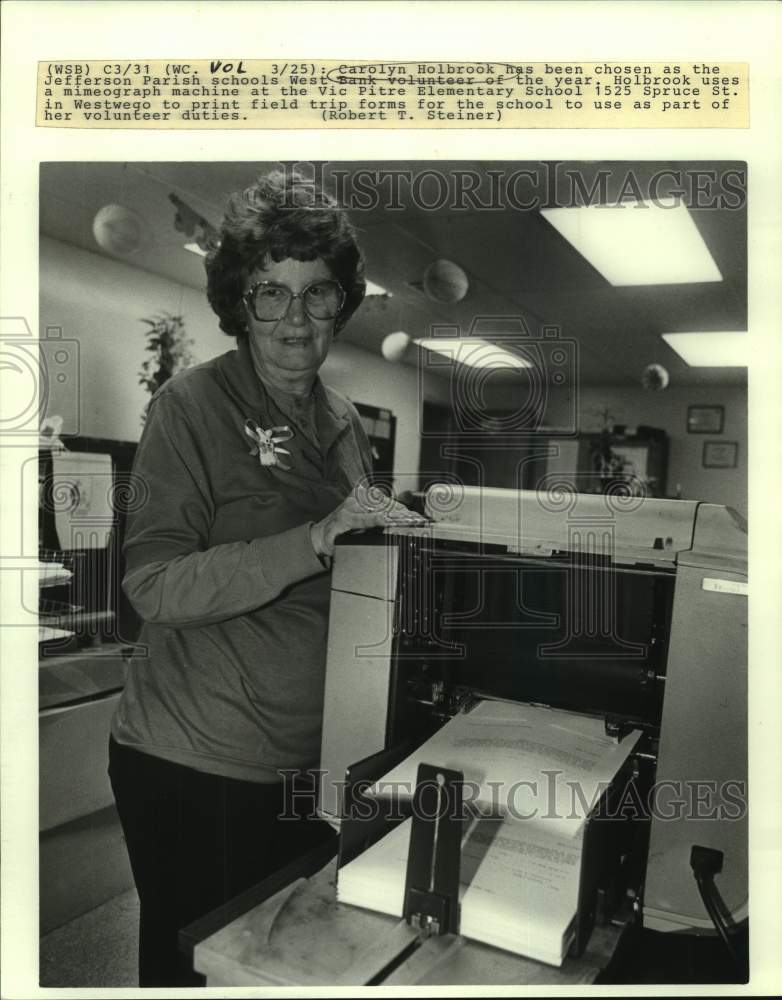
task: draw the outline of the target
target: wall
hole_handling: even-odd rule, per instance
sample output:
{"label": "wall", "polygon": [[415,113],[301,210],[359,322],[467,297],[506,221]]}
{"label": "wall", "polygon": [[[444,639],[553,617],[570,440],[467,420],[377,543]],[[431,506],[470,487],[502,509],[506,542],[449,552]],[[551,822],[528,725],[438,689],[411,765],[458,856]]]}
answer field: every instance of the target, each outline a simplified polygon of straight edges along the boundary
{"label": "wall", "polygon": [[[140,415],[149,397],[136,376],[145,357],[145,326],[139,320],[160,311],[183,314],[197,360],[203,361],[232,348],[234,342],[220,332],[204,293],[116,261],[46,237],[40,237],[40,330],[43,337],[47,326],[62,327],[62,337],[78,341],[80,359],[78,424],[68,417],[66,432],[123,440],[137,440],[141,431]],[[395,473],[417,473],[419,458],[419,385],[415,367],[388,364],[379,356],[338,339],[322,370],[323,380],[353,400],[392,410],[397,418]],[[73,381],[52,384],[48,413],[70,414]],[[426,397],[445,398],[446,384],[432,378],[427,381]],[[401,485],[410,486],[407,475]]]}
{"label": "wall", "polygon": [[[599,431],[602,427],[602,411],[608,410],[616,423],[631,426],[642,424],[664,429],[669,437],[667,494],[673,496],[680,485],[682,499],[693,499],[727,505],[747,517],[747,388],[740,386],[687,387],[673,385],[661,392],[646,391],[639,387],[595,386],[582,387],[579,396],[579,431],[584,432]],[[688,434],[686,428],[688,405],[723,405],[726,412],[722,434]],[[702,466],[703,443],[707,440],[734,441],[738,442],[738,460],[736,469],[707,469]],[[554,427],[564,422],[570,410],[567,397],[555,391],[550,396],[546,411],[546,423]],[[497,406],[515,407],[512,390],[498,386],[492,402]]]}
{"label": "wall", "polygon": [[[77,428],[70,419],[65,430],[89,436],[136,441],[141,431],[140,415],[149,397],[138,383],[138,372],[145,358],[145,326],[140,320],[161,311],[184,314],[198,360],[205,360],[229,348],[232,342],[221,334],[204,294],[111,259],[41,236],[40,251],[40,330],[43,337],[47,326],[61,327],[63,338],[77,340],[79,351],[79,418]],[[49,413],[71,413],[72,381],[61,387],[52,382]]]}
{"label": "wall", "polygon": [[[337,339],[320,371],[324,382],[341,392],[352,400],[391,410],[397,417],[394,463],[395,485],[398,490],[417,488],[420,450],[419,397],[420,391],[417,370],[410,365],[389,363],[380,356]],[[447,381],[431,377],[425,383],[425,397],[443,402],[447,400]]]}
{"label": "wall", "polygon": [[[691,387],[671,387],[659,393],[645,391],[640,387],[582,388],[580,402],[581,424],[583,430],[600,429],[598,412],[607,408],[613,415],[616,422],[630,425],[643,424],[664,429],[669,437],[668,494],[675,495],[679,483],[682,498],[701,500],[730,506],[747,517],[747,389],[739,386]],[[688,405],[722,405],[726,411],[722,434],[688,434],[686,427]],[[738,461],[735,469],[704,469],[702,461],[703,445],[706,440],[734,441],[738,442]]]}

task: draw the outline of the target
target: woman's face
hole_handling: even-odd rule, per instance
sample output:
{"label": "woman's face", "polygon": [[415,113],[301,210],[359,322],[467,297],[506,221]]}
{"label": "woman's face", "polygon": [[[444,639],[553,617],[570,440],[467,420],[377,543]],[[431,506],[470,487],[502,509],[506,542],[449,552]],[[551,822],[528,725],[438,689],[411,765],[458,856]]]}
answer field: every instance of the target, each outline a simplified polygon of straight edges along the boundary
{"label": "woman's face", "polygon": [[[308,315],[303,306],[301,298],[293,298],[286,314],[279,320],[259,321],[245,306],[251,348],[256,364],[273,378],[277,376],[286,379],[297,376],[314,376],[328,354],[334,335],[335,319],[316,319]],[[257,269],[248,277],[245,292],[260,280],[286,285],[295,294],[300,293],[313,282],[334,277],[323,260],[303,261],[288,258],[278,262],[270,261],[266,267]]]}

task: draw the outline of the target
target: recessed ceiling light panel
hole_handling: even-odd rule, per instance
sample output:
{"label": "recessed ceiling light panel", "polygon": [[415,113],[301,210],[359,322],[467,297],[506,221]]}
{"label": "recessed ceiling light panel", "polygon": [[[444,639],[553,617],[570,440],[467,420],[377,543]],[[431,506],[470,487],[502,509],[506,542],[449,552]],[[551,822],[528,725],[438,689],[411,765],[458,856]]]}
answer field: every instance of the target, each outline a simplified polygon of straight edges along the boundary
{"label": "recessed ceiling light panel", "polygon": [[746,367],[748,363],[748,348],[749,338],[746,332],[721,332],[695,332],[662,334],[662,338],[690,367]]}
{"label": "recessed ceiling light panel", "polygon": [[479,338],[452,338],[437,337],[416,339],[415,343],[424,348],[448,358],[454,363],[463,364],[471,367],[489,369],[518,369],[534,367],[529,361],[493,343]]}
{"label": "recessed ceiling light panel", "polygon": [[614,286],[677,284],[722,281],[722,276],[687,207],[677,198],[666,198],[655,201],[626,201],[610,205],[591,205],[582,207],[542,209],[540,214]]}

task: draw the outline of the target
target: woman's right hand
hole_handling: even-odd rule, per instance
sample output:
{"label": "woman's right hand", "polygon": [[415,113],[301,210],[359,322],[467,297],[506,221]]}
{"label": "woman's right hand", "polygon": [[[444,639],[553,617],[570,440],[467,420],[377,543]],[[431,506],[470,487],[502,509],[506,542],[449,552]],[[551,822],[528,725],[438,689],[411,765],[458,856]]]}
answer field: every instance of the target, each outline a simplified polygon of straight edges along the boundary
{"label": "woman's right hand", "polygon": [[351,493],[333,512],[319,522],[313,524],[311,528],[312,545],[319,557],[333,557],[335,541],[339,535],[352,530],[363,530],[371,527],[408,526],[422,526],[429,523],[428,519],[407,508],[378,489],[359,484]]}

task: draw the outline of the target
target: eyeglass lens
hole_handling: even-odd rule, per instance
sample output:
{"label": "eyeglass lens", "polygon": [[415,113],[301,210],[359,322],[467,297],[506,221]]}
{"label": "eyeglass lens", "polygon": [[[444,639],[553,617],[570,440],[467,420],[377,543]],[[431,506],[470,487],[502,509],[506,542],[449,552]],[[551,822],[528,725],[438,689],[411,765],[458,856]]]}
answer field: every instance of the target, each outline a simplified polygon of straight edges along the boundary
{"label": "eyeglass lens", "polygon": [[312,318],[321,319],[335,318],[342,304],[343,292],[337,281],[325,280],[312,283],[295,296],[289,287],[283,284],[263,282],[252,291],[252,308],[257,320],[270,320],[279,319],[286,315],[294,297],[300,297],[305,310]]}

